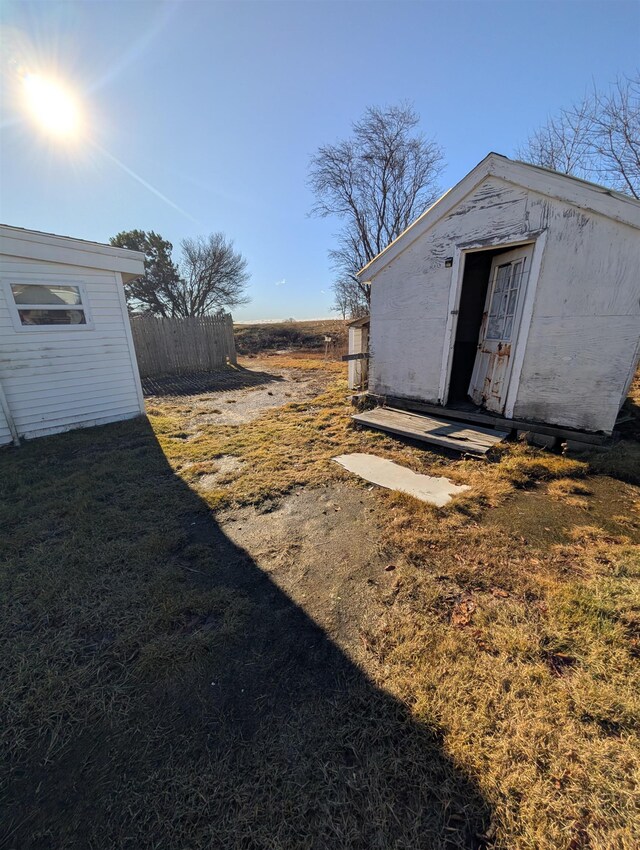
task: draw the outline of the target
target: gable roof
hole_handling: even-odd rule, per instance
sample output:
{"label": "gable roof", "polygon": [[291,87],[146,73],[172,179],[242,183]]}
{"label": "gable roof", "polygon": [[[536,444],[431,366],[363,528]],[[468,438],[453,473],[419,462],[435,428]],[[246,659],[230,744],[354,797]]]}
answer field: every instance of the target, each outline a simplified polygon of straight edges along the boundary
{"label": "gable roof", "polygon": [[0,255],[4,255],[104,270],[121,272],[124,282],[144,274],[144,253],[95,242],[67,237],[8,225],[0,224]]}
{"label": "gable roof", "polygon": [[491,176],[550,197],[558,199],[582,209],[591,211],[625,224],[640,229],[640,201],[629,196],[581,179],[542,167],[510,159],[502,155],[491,152],[456,185],[445,193],[388,246],[357,273],[360,280],[369,280],[376,275],[411,244],[447,214],[484,180]]}

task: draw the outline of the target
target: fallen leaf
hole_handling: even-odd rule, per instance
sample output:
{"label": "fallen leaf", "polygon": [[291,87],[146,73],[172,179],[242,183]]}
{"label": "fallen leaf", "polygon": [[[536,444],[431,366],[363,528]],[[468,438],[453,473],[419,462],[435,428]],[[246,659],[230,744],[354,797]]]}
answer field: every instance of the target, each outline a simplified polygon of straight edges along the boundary
{"label": "fallen leaf", "polygon": [[452,612],[451,619],[452,624],[458,626],[464,626],[469,624],[473,613],[476,609],[476,604],[471,600],[467,599],[460,602],[455,606]]}

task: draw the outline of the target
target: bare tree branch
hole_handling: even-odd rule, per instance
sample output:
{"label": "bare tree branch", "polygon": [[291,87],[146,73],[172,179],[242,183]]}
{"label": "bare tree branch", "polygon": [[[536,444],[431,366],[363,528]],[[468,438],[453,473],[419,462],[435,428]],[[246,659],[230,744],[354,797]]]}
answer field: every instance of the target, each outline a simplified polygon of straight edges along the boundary
{"label": "bare tree branch", "polygon": [[250,300],[246,294],[246,286],[250,277],[246,270],[247,262],[240,253],[233,250],[233,241],[227,241],[223,233],[214,233],[209,236],[183,240],[181,244],[182,252],[180,263],[176,266],[171,257],[172,245],[157,234],[137,230],[118,234],[110,240],[113,245],[145,251],[145,275],[127,284],[125,289],[130,309],[164,317],[202,316],[246,303]]}
{"label": "bare tree branch", "polygon": [[613,86],[605,93],[595,89],[578,104],[563,110],[531,135],[523,147],[516,151],[520,159],[558,171],[598,182],[640,199],[640,72],[634,76],[618,78]]}
{"label": "bare tree branch", "polygon": [[190,316],[207,314],[218,311],[221,307],[233,307],[248,303],[249,299],[246,294],[246,285],[250,277],[246,271],[247,262],[240,253],[233,250],[233,242],[227,241],[223,233],[214,233],[209,236],[183,240],[181,244],[182,256],[179,266],[183,280],[183,290],[178,315]]}
{"label": "bare tree branch", "polygon": [[337,309],[342,313],[346,303],[350,312],[356,314],[368,305],[369,289],[358,282],[355,273],[380,252],[435,200],[439,193],[437,181],[442,169],[443,155],[440,145],[415,130],[420,119],[411,106],[405,103],[384,108],[369,107],[362,118],[352,125],[353,133],[349,139],[320,147],[310,161],[309,184],[316,198],[311,213],[320,217],[335,216],[345,223],[336,237],[337,245],[329,254],[337,276],[334,288]]}

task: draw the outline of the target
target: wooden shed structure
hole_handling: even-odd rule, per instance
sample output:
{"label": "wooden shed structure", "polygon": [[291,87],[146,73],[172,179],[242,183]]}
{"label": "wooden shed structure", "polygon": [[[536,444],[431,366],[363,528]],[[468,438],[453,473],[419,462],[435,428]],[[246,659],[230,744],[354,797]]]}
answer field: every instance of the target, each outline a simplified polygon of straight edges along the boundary
{"label": "wooden shed structure", "polygon": [[122,282],[144,274],[144,257],[140,253],[106,245],[2,225],[0,229],[0,445],[28,438],[134,417],[144,412],[144,403]]}
{"label": "wooden shed structure", "polygon": [[374,395],[392,399],[414,409],[450,411],[487,414],[486,420],[540,423],[577,431],[610,435],[636,369],[640,352],[640,201],[578,179],[491,153],[359,273],[360,280],[371,285],[368,390]]}

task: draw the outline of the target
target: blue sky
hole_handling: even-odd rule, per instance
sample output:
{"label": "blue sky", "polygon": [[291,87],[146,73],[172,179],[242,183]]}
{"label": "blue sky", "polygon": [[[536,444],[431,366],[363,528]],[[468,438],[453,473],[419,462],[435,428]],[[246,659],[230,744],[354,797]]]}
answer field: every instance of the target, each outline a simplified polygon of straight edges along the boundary
{"label": "blue sky", "polygon": [[[305,183],[309,158],[319,145],[345,136],[367,105],[413,100],[425,132],[436,137],[445,150],[447,166],[442,179],[443,189],[454,184],[491,150],[509,155],[548,114],[580,97],[592,82],[606,86],[618,73],[633,72],[640,58],[640,4],[636,2],[533,2],[510,0],[499,2],[308,2],[111,2],[36,3],[4,1],[0,7],[3,43],[2,143],[0,153],[0,221],[102,242],[124,228],[154,229],[178,246],[181,238],[222,229],[250,261],[252,303],[235,314],[240,319],[316,318],[330,315],[332,275],[326,255],[339,222],[308,218],[312,200]],[[57,75],[79,94],[83,107],[86,137],[75,143],[47,139],[26,117],[12,89],[17,68]]]}

